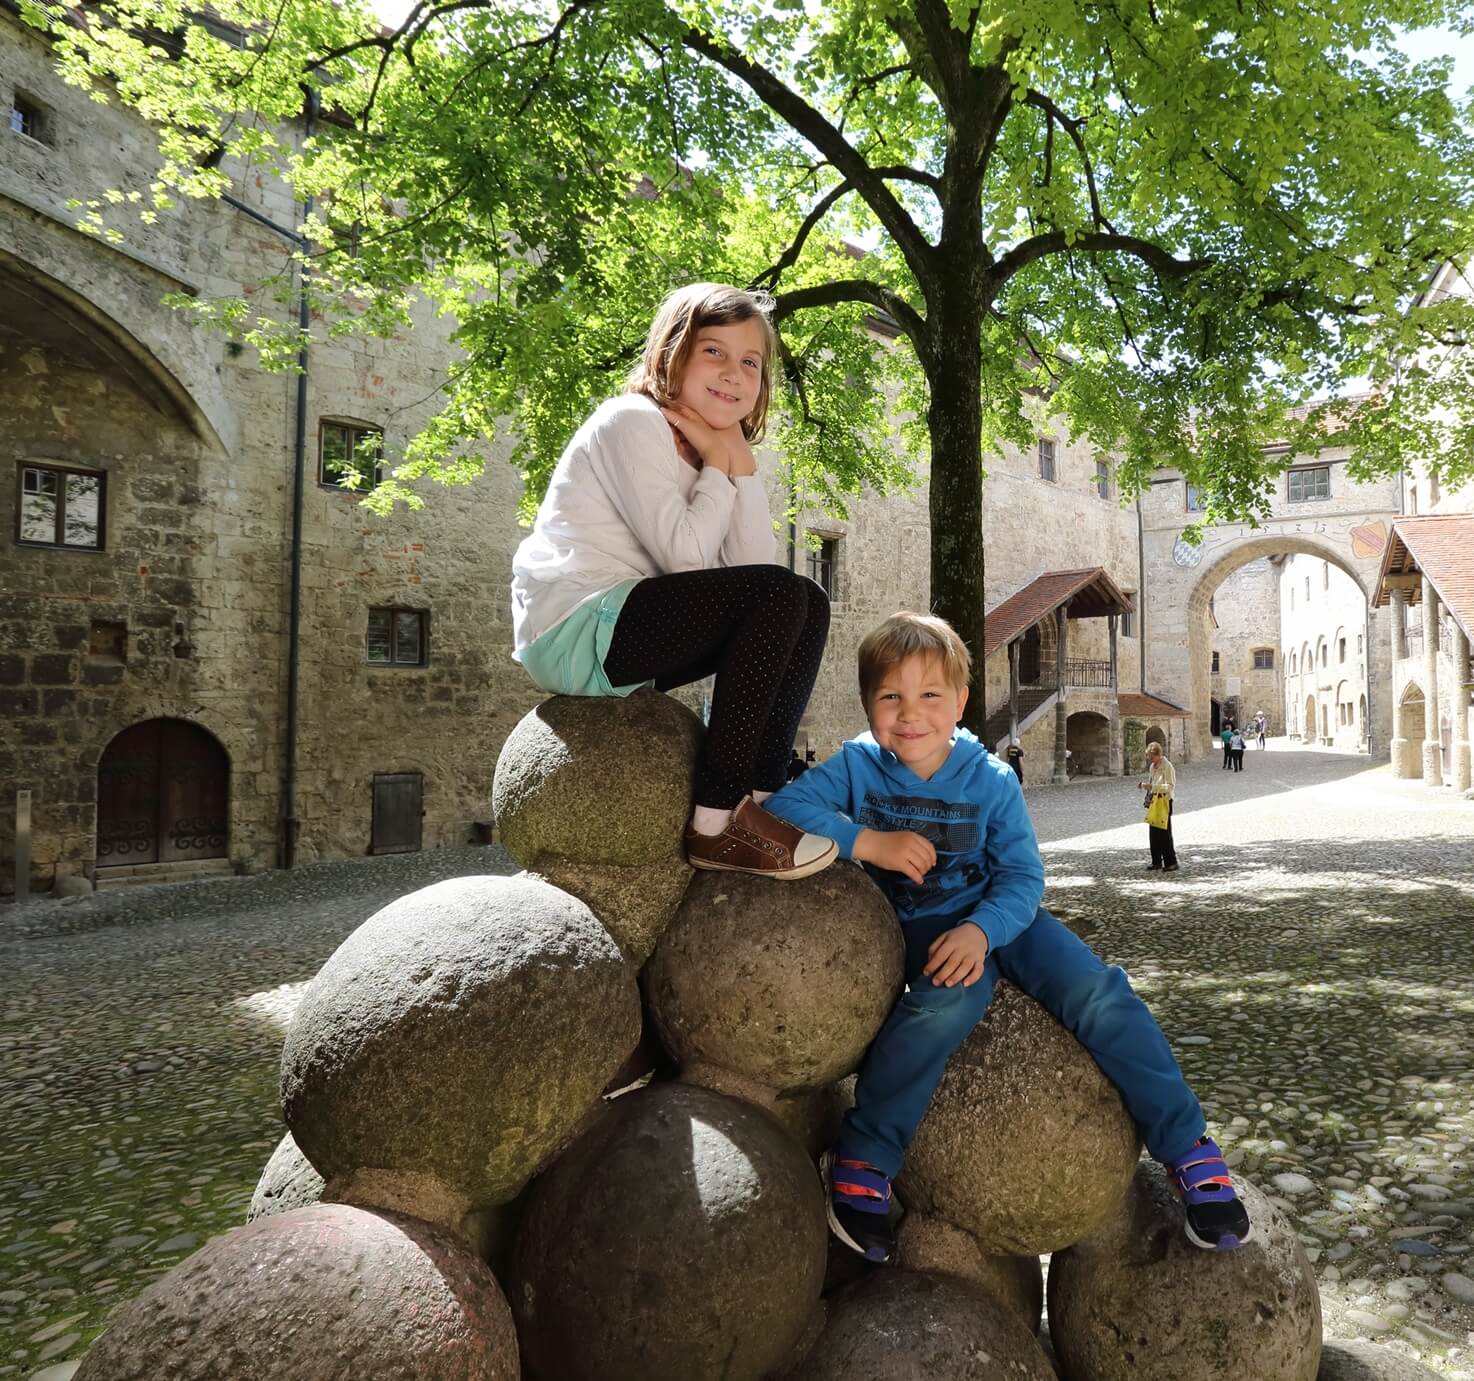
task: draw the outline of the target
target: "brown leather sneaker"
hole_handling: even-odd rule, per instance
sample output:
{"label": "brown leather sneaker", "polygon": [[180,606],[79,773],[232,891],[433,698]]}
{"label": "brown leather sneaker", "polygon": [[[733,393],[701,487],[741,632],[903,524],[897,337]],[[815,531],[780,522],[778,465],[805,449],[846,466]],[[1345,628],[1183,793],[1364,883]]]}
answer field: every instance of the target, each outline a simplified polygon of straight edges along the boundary
{"label": "brown leather sneaker", "polygon": [[781,880],[796,880],[820,872],[838,858],[838,845],[832,840],[804,832],[764,810],[748,796],[739,803],[726,830],[715,836],[701,834],[688,825],[683,838],[689,865],[699,869],[753,873]]}

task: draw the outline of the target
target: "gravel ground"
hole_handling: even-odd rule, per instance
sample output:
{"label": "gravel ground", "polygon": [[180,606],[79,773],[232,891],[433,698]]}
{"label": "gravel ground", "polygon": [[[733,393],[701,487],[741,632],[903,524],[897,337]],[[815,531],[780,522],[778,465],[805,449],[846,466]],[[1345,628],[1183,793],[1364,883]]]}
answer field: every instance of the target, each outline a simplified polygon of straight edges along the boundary
{"label": "gravel ground", "polygon": [[[1139,794],[1128,780],[1090,780],[1025,790],[1045,852],[1051,908],[1086,930],[1097,950],[1125,966],[1158,1015],[1235,1166],[1277,1199],[1298,1225],[1320,1277],[1328,1337],[1374,1337],[1453,1377],[1474,1378],[1474,885],[1474,805],[1366,767],[1365,759],[1274,743],[1232,775],[1210,759],[1178,769],[1178,874],[1149,874]],[[127,890],[0,909],[0,1102],[8,1128],[0,1154],[0,1376],[64,1381],[113,1308],[210,1238],[241,1223],[261,1167],[280,1134],[275,1082],[281,1037],[298,990],[354,926],[394,896],[451,875],[512,869],[501,850],[465,849],[313,865],[292,873]]]}

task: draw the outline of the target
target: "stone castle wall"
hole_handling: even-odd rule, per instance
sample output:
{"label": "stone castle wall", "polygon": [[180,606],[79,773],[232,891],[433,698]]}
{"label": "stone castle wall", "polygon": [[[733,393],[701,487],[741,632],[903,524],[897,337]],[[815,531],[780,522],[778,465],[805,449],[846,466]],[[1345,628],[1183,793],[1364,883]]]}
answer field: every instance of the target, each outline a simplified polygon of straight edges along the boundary
{"label": "stone castle wall", "polygon": [[1359,585],[1335,564],[1297,554],[1284,561],[1280,584],[1281,647],[1285,666],[1284,709],[1289,733],[1306,741],[1355,750],[1365,737],[1367,711],[1366,602]]}
{"label": "stone castle wall", "polygon": [[[1284,733],[1283,697],[1281,685],[1279,562],[1273,558],[1260,558],[1238,569],[1219,586],[1213,600],[1212,652],[1218,668],[1212,674],[1212,693],[1225,718],[1231,717],[1243,727],[1259,712],[1265,713],[1267,732],[1276,735]],[[1256,666],[1256,661],[1267,660],[1270,666]]]}

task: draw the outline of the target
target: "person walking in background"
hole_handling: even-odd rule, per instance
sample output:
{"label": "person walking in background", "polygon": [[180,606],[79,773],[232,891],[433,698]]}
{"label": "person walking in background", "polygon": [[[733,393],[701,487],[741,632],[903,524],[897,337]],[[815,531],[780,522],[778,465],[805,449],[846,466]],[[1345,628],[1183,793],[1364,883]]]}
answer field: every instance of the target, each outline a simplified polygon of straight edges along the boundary
{"label": "person walking in background", "polygon": [[1241,731],[1234,729],[1230,735],[1229,746],[1234,771],[1240,773],[1243,769],[1243,762],[1245,747],[1245,741]]}
{"label": "person walking in background", "polygon": [[1223,747],[1223,756],[1222,769],[1227,770],[1231,764],[1231,741],[1233,733],[1233,726],[1232,721],[1224,721],[1220,735]]}
{"label": "person walking in background", "polygon": [[1149,843],[1151,851],[1151,862],[1146,866],[1148,870],[1177,871],[1179,867],[1173,836],[1171,819],[1175,792],[1175,769],[1167,758],[1161,745],[1154,742],[1147,745],[1146,756],[1148,779],[1137,783],[1138,788],[1153,796],[1166,795],[1169,815],[1164,829],[1149,825]]}
{"label": "person walking in background", "polygon": [[1266,740],[1266,721],[1264,715],[1260,714],[1257,720],[1257,742],[1259,750],[1263,750],[1267,747]]}
{"label": "person walking in background", "polygon": [[1006,760],[1016,775],[1021,786],[1024,780],[1023,773],[1023,762],[1024,752],[1018,742],[1010,742],[1006,752]]}

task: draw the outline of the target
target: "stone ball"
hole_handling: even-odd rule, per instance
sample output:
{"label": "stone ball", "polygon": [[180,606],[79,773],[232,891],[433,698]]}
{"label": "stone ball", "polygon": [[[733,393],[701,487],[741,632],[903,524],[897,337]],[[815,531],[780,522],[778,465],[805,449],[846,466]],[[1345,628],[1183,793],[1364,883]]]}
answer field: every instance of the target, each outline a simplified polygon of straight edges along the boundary
{"label": "stone ball", "polygon": [[1006,1306],[949,1276],[894,1268],[879,1271],[827,1303],[827,1325],[793,1378],[798,1381],[1055,1381],[1054,1373],[1030,1330]]}
{"label": "stone ball", "polygon": [[900,929],[885,897],[856,864],[840,863],[806,879],[785,883],[734,873],[701,872],[694,877],[676,914],[644,972],[643,984],[665,1047],[683,1067],[696,1064],[728,1069],[775,1090],[822,1087],[854,1071],[893,1005],[902,983],[904,956]]}
{"label": "stone ball", "polygon": [[897,1235],[899,1265],[906,1270],[952,1276],[988,1295],[1011,1310],[1033,1333],[1039,1330],[1044,1298],[1043,1272],[1038,1257],[988,1255],[983,1252],[972,1235],[939,1217],[914,1211],[904,1216]]}
{"label": "stone ball", "polygon": [[813,1164],[775,1121],[759,1109],[701,1088],[665,1082],[615,1098],[592,1129],[533,1184],[514,1252],[509,1292],[529,1373],[553,1381],[759,1381],[783,1361],[803,1333],[818,1303],[824,1271],[827,1233],[822,1188]]}
{"label": "stone ball", "polygon": [[704,731],[699,718],[677,700],[649,688],[622,698],[553,696],[525,715],[505,740],[494,773],[493,804],[500,840],[524,868],[547,870],[546,856],[585,862],[635,866],[677,858],[691,802],[691,781]]}
{"label": "stone ball", "polygon": [[653,863],[625,866],[571,859],[544,852],[527,861],[528,871],[584,902],[618,943],[628,960],[637,967],[647,960],[676,913],[693,872],[679,853]]}
{"label": "stone ball", "polygon": [[1327,1340],[1323,1343],[1316,1381],[1436,1381],[1438,1374],[1418,1361],[1386,1347],[1363,1341],[1344,1342]]}
{"label": "stone ball", "polygon": [[516,1381],[521,1374],[511,1313],[489,1268],[449,1234],[419,1221],[343,1205],[320,1204],[260,1219],[206,1244],[118,1311],[75,1373],[78,1381],[304,1381],[357,1381]]}
{"label": "stone ball", "polygon": [[1128,1194],[1091,1236],[1050,1259],[1048,1310],[1053,1344],[1066,1374],[1098,1381],[1176,1381],[1315,1381],[1321,1352],[1321,1306],[1312,1267],[1293,1227],[1252,1184],[1235,1179],[1254,1229],[1248,1242],[1234,1252],[1214,1253],[1193,1246],[1183,1233],[1183,1208],[1162,1167],[1143,1160]]}
{"label": "stone ball", "polygon": [[247,1215],[247,1223],[265,1216],[286,1212],[320,1202],[324,1186],[323,1178],[307,1159],[288,1131],[279,1141],[259,1179]]}
{"label": "stone ball", "polygon": [[986,1016],[953,1053],[909,1150],[897,1187],[906,1206],[943,1217],[972,1233],[985,1253],[1034,1257],[1060,1249],[1088,1235],[1118,1203],[1130,1182],[1139,1152],[1135,1128],[1116,1090],[1082,1046],[1040,1006],[1006,981],[1000,981]]}
{"label": "stone ball", "polygon": [[[575,1127],[640,1038],[640,1002],[636,980],[610,936],[583,904],[538,879],[470,876],[447,880],[395,900],[371,917],[340,946],[305,990],[287,1035],[280,1070],[284,1117],[301,1150],[330,1182],[328,1197],[409,1210],[440,1221],[511,1199]],[[354,1192],[337,1193],[332,1182],[352,1176]]]}

